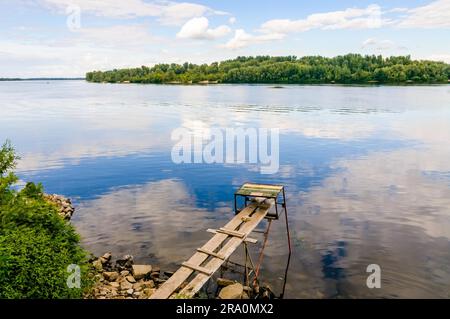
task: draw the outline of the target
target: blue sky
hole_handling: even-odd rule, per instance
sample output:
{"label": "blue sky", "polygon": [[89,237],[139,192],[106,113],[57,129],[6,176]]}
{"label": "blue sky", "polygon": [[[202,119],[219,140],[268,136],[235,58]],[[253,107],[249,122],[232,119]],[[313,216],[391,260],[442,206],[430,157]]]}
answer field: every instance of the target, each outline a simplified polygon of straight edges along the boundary
{"label": "blue sky", "polygon": [[93,69],[105,69],[151,65],[162,62],[185,62],[206,63],[235,57],[239,55],[317,55],[332,56],[349,53],[396,55],[410,55],[414,58],[450,61],[450,0],[415,0],[331,1],[327,0],[305,1],[294,0],[262,1],[245,0],[201,1],[101,0],[0,0],[0,77],[81,76]]}

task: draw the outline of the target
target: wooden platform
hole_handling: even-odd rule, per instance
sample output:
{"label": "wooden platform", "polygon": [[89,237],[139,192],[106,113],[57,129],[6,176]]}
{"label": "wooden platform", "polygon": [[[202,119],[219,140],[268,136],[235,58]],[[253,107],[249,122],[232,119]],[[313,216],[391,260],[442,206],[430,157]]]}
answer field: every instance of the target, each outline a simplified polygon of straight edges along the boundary
{"label": "wooden platform", "polygon": [[[249,235],[266,216],[273,204],[275,200],[265,200],[260,202],[256,201],[252,202],[223,227],[216,230],[208,230],[216,234],[204,245],[196,250],[198,251],[186,262],[153,294],[150,299],[163,299],[174,298],[178,296],[182,298],[189,298],[194,296],[220,267],[244,241],[251,242],[256,242],[248,237]],[[261,187],[254,187],[258,184],[248,184],[248,188],[245,191],[261,193],[266,193],[266,195],[272,195],[277,190]],[[180,289],[184,282],[189,282],[184,288]]]}

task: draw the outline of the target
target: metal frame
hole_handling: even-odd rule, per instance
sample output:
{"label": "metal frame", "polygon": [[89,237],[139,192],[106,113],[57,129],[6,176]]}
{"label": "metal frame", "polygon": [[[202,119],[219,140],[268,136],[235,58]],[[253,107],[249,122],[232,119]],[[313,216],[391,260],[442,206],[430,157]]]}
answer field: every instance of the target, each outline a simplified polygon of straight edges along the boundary
{"label": "metal frame", "polygon": [[[267,240],[270,228],[270,224],[272,220],[278,220],[279,218],[278,205],[281,205],[282,209],[284,210],[287,240],[288,244],[288,257],[284,277],[283,287],[279,297],[281,300],[284,296],[292,251],[288,218],[287,205],[286,201],[285,188],[283,185],[263,184],[259,184],[257,185],[272,186],[276,186],[281,187],[281,189],[276,196],[257,196],[237,194],[238,190],[234,194],[234,210],[236,215],[243,209],[238,209],[237,204],[237,197],[244,197],[244,209],[247,205],[248,201],[252,198],[260,198],[273,199],[275,202],[275,214],[267,214],[266,219],[270,221],[267,229],[264,233],[265,240],[262,249],[261,248],[258,264],[256,270],[252,262],[251,263],[255,277],[254,280],[258,281],[259,268],[261,264],[263,259],[263,255]],[[248,250],[245,244],[246,253],[245,270],[245,278],[248,282],[247,262],[248,256]],[[282,202],[278,201],[278,199],[281,195],[282,199]],[[257,184],[255,183],[246,182],[243,185],[247,183],[250,184]]]}
{"label": "metal frame", "polygon": [[[268,213],[266,219],[278,220],[279,218],[278,205],[280,205],[284,210],[286,217],[287,215],[287,210],[285,193],[285,189],[283,185],[262,184],[258,183],[257,185],[270,186],[274,186],[281,187],[281,189],[276,196],[266,196],[246,195],[238,194],[237,191],[234,194],[234,211],[237,215],[241,210],[247,206],[248,201],[252,198],[260,198],[273,199],[275,202],[275,215]],[[238,209],[237,204],[237,197],[244,197],[244,206],[242,209]],[[242,185],[247,184],[257,184],[255,183],[246,182]],[[278,199],[282,195],[282,202],[279,202]]]}

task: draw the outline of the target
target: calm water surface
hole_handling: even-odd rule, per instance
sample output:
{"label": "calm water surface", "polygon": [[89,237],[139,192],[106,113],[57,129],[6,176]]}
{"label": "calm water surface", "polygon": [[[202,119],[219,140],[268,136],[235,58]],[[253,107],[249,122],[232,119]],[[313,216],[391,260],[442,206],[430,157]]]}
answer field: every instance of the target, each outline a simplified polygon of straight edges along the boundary
{"label": "calm water surface", "polygon": [[[220,227],[234,215],[231,210],[234,190],[245,181],[280,183],[286,186],[294,252],[292,257],[286,293],[288,298],[425,297],[450,298],[450,86],[391,87],[287,86],[282,90],[267,86],[177,86],[89,84],[82,81],[0,82],[0,141],[10,137],[22,158],[17,172],[22,181],[42,181],[47,192],[63,194],[74,199],[77,209],[72,222],[81,233],[85,247],[98,255],[110,250],[115,254],[132,253],[138,262],[150,262],[174,270],[211,236],[205,229]],[[260,175],[258,165],[203,164],[175,165],[171,160],[171,132],[178,127],[193,129],[235,127],[280,128],[280,171],[273,175]],[[263,279],[279,292],[287,259],[284,219],[273,223],[262,271]],[[377,263],[382,269],[382,288],[370,290],[366,286],[366,266]],[[238,253],[234,260],[241,261]]]}

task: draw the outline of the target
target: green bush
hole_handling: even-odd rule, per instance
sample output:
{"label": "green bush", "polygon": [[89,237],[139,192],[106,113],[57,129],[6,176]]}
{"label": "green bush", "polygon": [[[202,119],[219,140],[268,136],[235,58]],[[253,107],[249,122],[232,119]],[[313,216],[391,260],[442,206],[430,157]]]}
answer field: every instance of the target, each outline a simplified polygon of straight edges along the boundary
{"label": "green bush", "polygon": [[[0,148],[0,298],[78,298],[82,297],[83,290],[89,287],[90,282],[87,278],[88,266],[86,254],[79,244],[79,236],[71,225],[59,216],[56,206],[43,198],[43,185],[28,183],[20,192],[11,188],[18,178],[10,171],[15,167],[18,158],[8,141]],[[67,272],[67,267],[71,264],[79,265],[81,269],[81,288],[69,288],[66,282],[71,273]]]}

